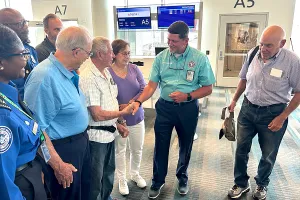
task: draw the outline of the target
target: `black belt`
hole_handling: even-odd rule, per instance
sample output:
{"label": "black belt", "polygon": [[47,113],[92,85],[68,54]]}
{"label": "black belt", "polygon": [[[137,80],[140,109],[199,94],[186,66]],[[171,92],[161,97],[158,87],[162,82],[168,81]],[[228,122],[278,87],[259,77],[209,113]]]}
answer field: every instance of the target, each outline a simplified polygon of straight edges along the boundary
{"label": "black belt", "polygon": [[248,100],[246,96],[244,96],[244,101],[250,106],[256,108],[263,108],[261,109],[267,108],[279,106],[286,106],[286,104],[284,103],[275,104],[266,106],[260,106],[252,103]]}
{"label": "black belt", "polygon": [[26,163],[20,166],[16,169],[16,172],[19,172],[28,167],[33,164],[31,163],[33,162],[30,162]]}
{"label": "black belt", "polygon": [[182,106],[188,104],[193,103],[197,100],[196,99],[189,101],[177,103],[173,101],[169,101],[162,99],[164,98],[159,98],[159,102],[160,101],[164,103],[171,104],[175,106]]}
{"label": "black belt", "polygon": [[85,134],[87,134],[85,130],[84,132],[79,134],[70,136],[65,138],[60,139],[52,140],[51,141],[53,145],[57,145],[67,143],[80,139],[82,136],[83,138]]}
{"label": "black belt", "polygon": [[116,127],[114,126],[88,126],[87,130],[93,129],[98,130],[102,130],[107,131],[113,133],[116,131]]}

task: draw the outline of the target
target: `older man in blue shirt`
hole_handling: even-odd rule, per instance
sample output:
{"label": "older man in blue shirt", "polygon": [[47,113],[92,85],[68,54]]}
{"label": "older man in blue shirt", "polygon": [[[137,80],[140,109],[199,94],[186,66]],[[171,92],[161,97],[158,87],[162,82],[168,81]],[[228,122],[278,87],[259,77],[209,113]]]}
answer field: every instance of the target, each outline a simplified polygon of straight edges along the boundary
{"label": "older man in blue shirt", "polygon": [[155,106],[157,115],[154,127],[155,135],[155,143],[152,184],[148,194],[149,198],[154,199],[158,197],[161,189],[164,185],[167,173],[169,148],[172,131],[175,126],[180,146],[178,163],[176,175],[178,180],[178,193],[185,196],[189,190],[187,169],[189,164],[193,141],[194,136],[198,120],[198,103],[197,99],[202,98],[212,93],[212,85],[216,82],[208,59],[204,54],[188,45],[189,37],[188,39],[189,27],[182,21],[177,21],[170,25],[168,29],[168,42],[169,48],[162,52],[155,58],[150,76],[150,81],[139,98],[134,103],[134,114],[143,102],[151,97],[160,83],[161,92],[160,97]]}
{"label": "older man in blue shirt", "polygon": [[[271,26],[265,29],[260,40],[259,50],[250,64],[248,59],[244,64],[240,73],[240,81],[233,99],[229,107],[230,111],[233,112],[235,105],[241,94],[245,91],[244,100],[239,115],[237,123],[237,147],[235,156],[234,179],[235,184],[227,194],[232,198],[238,198],[244,193],[248,192],[251,189],[248,183],[249,177],[247,173],[247,166],[252,140],[258,133],[258,139],[262,153],[255,179],[257,186],[253,193],[254,199],[265,199],[267,195],[267,187],[270,181],[269,177],[274,166],[279,147],[287,127],[289,114],[298,107],[300,100],[300,62],[299,57],[289,50],[282,48],[285,44],[285,32],[280,26]],[[293,88],[295,92],[293,99],[290,95]],[[253,51],[251,49],[249,56]]]}
{"label": "older man in blue shirt", "polygon": [[89,191],[90,171],[89,140],[86,131],[88,124],[88,114],[83,93],[78,86],[79,77],[75,72],[86,59],[91,55],[92,41],[87,31],[81,27],[69,27],[62,31],[58,36],[56,43],[57,50],[56,53],[51,55],[34,69],[28,78],[25,88],[25,100],[30,108],[33,112],[43,131],[47,132],[57,152],[64,161],[72,164],[77,170],[73,175],[73,182],[69,188],[65,188],[66,184],[65,181],[54,177],[59,177],[59,172],[55,169],[49,167],[45,175],[46,182],[49,186],[52,198],[57,199],[70,199],[75,200],[88,199]]}

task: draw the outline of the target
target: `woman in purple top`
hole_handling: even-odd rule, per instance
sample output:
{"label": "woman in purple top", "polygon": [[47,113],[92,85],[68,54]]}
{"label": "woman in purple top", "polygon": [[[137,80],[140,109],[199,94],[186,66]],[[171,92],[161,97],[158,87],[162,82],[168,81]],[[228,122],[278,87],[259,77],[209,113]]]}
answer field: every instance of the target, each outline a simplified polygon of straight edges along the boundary
{"label": "woman in purple top", "polygon": [[[140,165],[142,157],[142,152],[145,132],[144,117],[144,111],[141,106],[135,115],[130,115],[124,116],[129,132],[129,136],[126,138],[122,138],[121,136],[117,136],[115,140],[116,166],[116,170],[119,181],[119,192],[123,195],[128,195],[129,191],[126,178],[126,150],[127,142],[129,142],[130,156],[130,171],[131,179],[136,183],[138,187],[142,188],[146,187],[146,182],[139,174]],[[136,65],[129,63],[130,57],[130,50],[129,43],[120,39],[112,41],[112,46],[115,56],[113,64],[109,70],[114,80],[118,87],[118,95],[117,97],[120,109],[121,111],[128,104],[132,102],[138,98],[142,92],[145,86],[145,82],[142,73]]]}

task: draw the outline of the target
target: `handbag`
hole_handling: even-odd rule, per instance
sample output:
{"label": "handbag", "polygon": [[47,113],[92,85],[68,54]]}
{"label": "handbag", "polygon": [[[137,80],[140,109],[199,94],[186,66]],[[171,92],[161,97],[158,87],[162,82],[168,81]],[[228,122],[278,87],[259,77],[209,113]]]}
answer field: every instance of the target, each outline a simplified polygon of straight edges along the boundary
{"label": "handbag", "polygon": [[225,135],[226,138],[230,141],[234,141],[236,140],[235,135],[235,127],[234,112],[228,112],[230,113],[228,117],[225,117],[226,111],[229,108],[225,107],[222,110],[221,119],[224,120],[222,124],[222,126],[219,133],[219,139],[220,139]]}

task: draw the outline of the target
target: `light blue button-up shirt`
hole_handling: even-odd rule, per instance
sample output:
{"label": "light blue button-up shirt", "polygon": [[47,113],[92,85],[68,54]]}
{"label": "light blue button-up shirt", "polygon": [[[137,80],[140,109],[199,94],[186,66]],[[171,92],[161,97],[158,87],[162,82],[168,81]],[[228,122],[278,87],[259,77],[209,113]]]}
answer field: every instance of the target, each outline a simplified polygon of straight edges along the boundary
{"label": "light blue button-up shirt", "polygon": [[[248,62],[249,56],[247,60],[244,64],[239,75],[241,79],[247,80],[245,94],[248,100],[252,103],[261,106],[267,106],[275,104],[284,103],[288,103],[291,98],[291,93],[292,87],[295,92],[300,92],[300,60],[298,56],[292,52],[286,49],[282,48],[277,54],[266,63],[260,58],[259,50],[249,66]],[[249,51],[248,55],[250,55],[253,49]]]}
{"label": "light blue button-up shirt", "polygon": [[35,119],[36,119],[41,127],[41,129],[46,131],[52,141],[54,139],[59,139],[78,134],[83,132],[88,127],[88,114],[85,102],[85,98],[79,87],[77,89],[72,80],[74,75],[72,72],[67,70],[56,58],[52,53],[50,56],[36,67],[31,73],[28,78],[25,85],[25,94],[24,98],[29,107],[33,111]]}
{"label": "light blue button-up shirt", "polygon": [[173,101],[169,96],[172,92],[179,91],[185,93],[189,93],[194,91],[203,86],[211,85],[215,83],[215,78],[213,73],[211,67],[210,63],[207,57],[202,53],[196,49],[189,46],[187,46],[185,52],[177,58],[174,54],[170,53],[169,48],[168,48],[163,51],[155,58],[150,75],[149,80],[160,84],[161,92],[160,97],[168,101]]}

